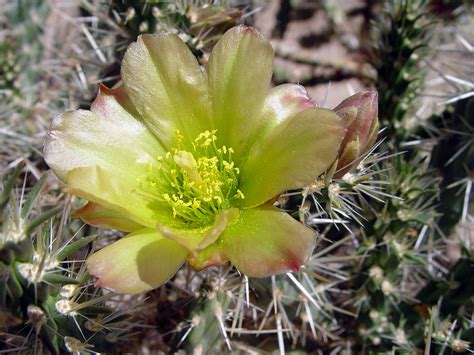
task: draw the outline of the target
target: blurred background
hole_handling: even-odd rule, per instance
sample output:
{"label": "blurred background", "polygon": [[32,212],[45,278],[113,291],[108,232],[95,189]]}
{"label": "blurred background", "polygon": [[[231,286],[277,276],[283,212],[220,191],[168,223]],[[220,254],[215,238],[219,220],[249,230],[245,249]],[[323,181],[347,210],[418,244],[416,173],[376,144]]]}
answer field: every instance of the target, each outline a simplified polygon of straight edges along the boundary
{"label": "blurred background", "polygon": [[[474,352],[474,244],[471,194],[474,164],[474,29],[473,2],[465,0],[306,0],[232,1],[191,0],[171,1],[87,0],[0,0],[0,175],[2,179],[0,245],[0,352],[43,353],[131,352],[148,354],[179,351],[183,353],[308,353],[331,354],[404,353],[444,354]],[[169,283],[145,296],[123,296],[94,288],[82,262],[90,252],[120,237],[120,233],[90,227],[71,217],[71,212],[85,203],[63,192],[61,183],[48,170],[42,156],[42,145],[52,118],[68,109],[89,108],[101,82],[109,87],[120,86],[120,65],[125,49],[141,33],[177,32],[204,66],[214,45],[226,30],[240,23],[257,27],[276,49],[273,84],[298,83],[305,86],[313,100],[323,107],[332,108],[349,96],[366,89],[379,91],[380,139],[350,175],[327,182],[321,189],[308,188],[282,195],[276,204],[321,233],[317,249],[303,272],[261,280],[249,280],[227,265],[197,274],[185,266]]]}

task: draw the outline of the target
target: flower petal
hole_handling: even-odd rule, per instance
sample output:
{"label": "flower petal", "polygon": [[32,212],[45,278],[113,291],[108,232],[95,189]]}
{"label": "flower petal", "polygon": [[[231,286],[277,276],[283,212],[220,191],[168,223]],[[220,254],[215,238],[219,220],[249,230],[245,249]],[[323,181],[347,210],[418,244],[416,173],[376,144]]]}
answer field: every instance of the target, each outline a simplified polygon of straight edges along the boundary
{"label": "flower petal", "polygon": [[259,141],[253,146],[248,155],[248,159],[241,167],[239,188],[246,197],[242,201],[242,206],[247,207],[257,206],[267,201],[286,190],[300,188],[309,184],[329,167],[337,155],[344,131],[339,117],[333,112],[327,109],[311,108],[297,113],[273,127],[265,138]]}
{"label": "flower petal", "polygon": [[76,168],[69,172],[67,176],[67,186],[66,191],[71,194],[78,196],[112,210],[143,226],[155,227],[156,219],[155,213],[147,207],[148,203],[135,189],[137,187],[132,183],[139,184],[135,180],[119,179],[112,173],[97,166],[92,167]]}
{"label": "flower petal", "polygon": [[45,160],[59,178],[65,180],[68,172],[74,168],[98,165],[117,176],[130,175],[137,176],[147,169],[149,162],[153,162],[157,155],[163,154],[163,148],[150,131],[139,120],[138,113],[133,109],[123,88],[115,90],[108,89],[102,86],[96,99],[91,108],[92,112],[84,110],[69,111],[53,119],[44,148]]}
{"label": "flower petal", "polygon": [[261,123],[257,119],[261,110],[270,82],[272,74],[272,65],[274,54],[272,46],[256,30],[246,26],[238,26],[226,32],[216,45],[211,53],[206,70],[208,74],[209,88],[215,120],[215,125],[220,144],[230,146],[235,150],[237,160],[243,155],[249,141],[248,139]]}
{"label": "flower petal", "polygon": [[195,253],[189,254],[187,260],[188,264],[196,271],[201,271],[209,267],[221,265],[228,261],[227,257],[223,254],[221,243],[214,243],[206,248]]}
{"label": "flower petal", "polygon": [[238,218],[229,225],[221,237],[223,252],[232,263],[244,274],[251,277],[264,277],[289,271],[296,271],[310,256],[315,245],[315,232],[292,218],[288,214],[268,205],[257,208],[242,210]]}
{"label": "flower petal", "polygon": [[129,219],[122,214],[116,211],[102,206],[92,202],[88,202],[84,207],[74,211],[71,215],[72,218],[79,218],[89,225],[105,228],[110,228],[122,231],[132,232],[143,227]]}
{"label": "flower petal", "polygon": [[175,241],[193,253],[206,248],[217,240],[230,222],[238,216],[238,209],[233,208],[222,211],[218,214],[213,225],[197,229],[192,229],[176,228],[160,224],[157,226],[162,235],[165,237]]}
{"label": "flower petal", "polygon": [[182,143],[191,142],[200,132],[213,129],[210,101],[207,86],[207,80],[196,59],[183,41],[176,34],[160,34],[158,35],[143,35],[127,49],[122,65],[122,78],[133,103],[142,116],[144,121],[165,146],[169,148],[175,143],[177,128],[187,139]]}
{"label": "flower petal", "polygon": [[[125,215],[137,215],[137,218],[131,218],[136,222],[154,227],[154,220],[150,219],[151,212],[135,214],[134,208],[138,206],[143,210],[146,206],[147,202],[135,192],[139,186],[139,178],[147,174],[150,164],[156,164],[156,156],[164,154],[164,149],[156,138],[139,119],[139,115],[135,110],[123,88],[112,90],[101,86],[97,98],[91,107],[92,111],[79,110],[67,112],[54,119],[49,131],[44,150],[46,161],[60,179],[64,181],[72,178],[67,174],[76,169],[89,168],[72,174],[76,177],[70,191],[76,190],[81,191],[78,195]],[[91,172],[92,176],[86,177],[86,171]],[[94,167],[100,166],[99,171]],[[107,193],[109,186],[111,191]]]}
{"label": "flower petal", "polygon": [[304,87],[300,85],[292,84],[282,84],[270,90],[265,100],[260,118],[262,120],[266,127],[270,128],[282,122],[297,113],[306,109],[317,107],[316,103],[312,101]]}
{"label": "flower petal", "polygon": [[159,235],[155,229],[141,229],[123,238],[95,253],[88,258],[86,262],[89,273],[99,279],[95,285],[112,289],[117,292],[131,294],[138,294],[159,287],[175,274],[186,258],[186,250],[176,243]]}

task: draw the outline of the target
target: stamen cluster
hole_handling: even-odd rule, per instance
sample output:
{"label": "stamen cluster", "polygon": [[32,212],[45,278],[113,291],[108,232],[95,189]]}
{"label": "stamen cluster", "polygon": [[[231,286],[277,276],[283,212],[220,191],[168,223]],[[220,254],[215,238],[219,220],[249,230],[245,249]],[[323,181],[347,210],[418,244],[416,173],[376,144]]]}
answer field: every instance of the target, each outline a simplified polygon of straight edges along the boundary
{"label": "stamen cluster", "polygon": [[185,222],[200,225],[213,223],[215,216],[218,212],[231,206],[233,200],[245,198],[243,194],[238,188],[239,182],[238,176],[240,171],[235,165],[232,158],[234,152],[232,148],[224,146],[218,148],[216,144],[217,139],[216,130],[201,132],[191,144],[191,152],[181,148],[182,136],[177,131],[177,147],[174,147],[163,156],[157,157],[157,165],[150,167],[150,173],[145,179],[142,185],[147,195],[151,197],[150,206],[160,206],[167,205],[171,210],[174,217],[180,218]]}

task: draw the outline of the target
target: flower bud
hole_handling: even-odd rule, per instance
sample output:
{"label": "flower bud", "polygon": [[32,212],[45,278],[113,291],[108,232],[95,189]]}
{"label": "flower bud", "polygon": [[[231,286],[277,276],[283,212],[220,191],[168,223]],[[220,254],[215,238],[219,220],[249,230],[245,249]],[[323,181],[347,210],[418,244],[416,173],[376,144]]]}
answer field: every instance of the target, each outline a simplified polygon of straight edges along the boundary
{"label": "flower bud", "polygon": [[358,159],[372,147],[376,140],[378,132],[378,95],[376,91],[359,92],[342,101],[338,106],[333,109],[342,120],[346,131],[339,152],[335,177],[340,177],[350,170],[356,164]]}

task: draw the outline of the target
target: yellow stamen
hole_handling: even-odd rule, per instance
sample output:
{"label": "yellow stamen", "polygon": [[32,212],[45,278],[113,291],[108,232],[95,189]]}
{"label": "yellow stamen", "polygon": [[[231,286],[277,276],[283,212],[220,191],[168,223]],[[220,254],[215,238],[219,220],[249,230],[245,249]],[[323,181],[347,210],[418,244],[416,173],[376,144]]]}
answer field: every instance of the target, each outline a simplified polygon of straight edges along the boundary
{"label": "yellow stamen", "polygon": [[192,151],[183,150],[180,146],[184,138],[177,130],[176,135],[177,146],[170,149],[163,157],[159,156],[155,159],[159,162],[149,169],[149,175],[142,179],[142,189],[145,195],[150,198],[150,206],[158,204],[158,208],[162,210],[162,203],[168,205],[174,217],[179,218],[187,222],[199,225],[205,225],[213,223],[217,212],[232,207],[232,201],[236,199],[245,199],[244,195],[238,188],[239,183],[238,179],[239,171],[232,158],[233,151],[231,147],[224,146],[217,148],[215,142],[217,141],[216,130],[201,132],[191,144]]}

